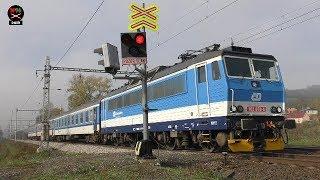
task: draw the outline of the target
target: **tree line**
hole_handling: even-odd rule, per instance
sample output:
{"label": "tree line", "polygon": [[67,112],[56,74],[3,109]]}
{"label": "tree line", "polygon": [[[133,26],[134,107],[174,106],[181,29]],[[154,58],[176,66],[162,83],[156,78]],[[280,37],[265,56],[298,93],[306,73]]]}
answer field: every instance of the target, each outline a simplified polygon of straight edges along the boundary
{"label": "tree line", "polygon": [[94,75],[86,76],[79,74],[74,74],[69,81],[68,87],[66,91],[70,94],[67,99],[68,104],[68,108],[69,109],[65,110],[61,107],[56,106],[51,103],[48,107],[44,108],[44,107],[40,109],[40,113],[36,118],[36,122],[39,123],[43,118],[43,116],[49,114],[48,108],[50,111],[50,117],[54,117],[60,115],[64,112],[68,110],[73,110],[85,104],[97,101],[103,98],[110,90],[112,84],[110,79],[103,77],[99,77]]}

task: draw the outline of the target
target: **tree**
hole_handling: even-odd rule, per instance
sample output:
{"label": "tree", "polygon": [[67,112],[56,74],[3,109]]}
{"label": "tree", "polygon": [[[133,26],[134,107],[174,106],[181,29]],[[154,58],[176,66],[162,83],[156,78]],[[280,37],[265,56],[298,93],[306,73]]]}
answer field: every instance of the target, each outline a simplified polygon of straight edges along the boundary
{"label": "tree", "polygon": [[84,76],[80,74],[75,74],[69,82],[69,85],[68,92],[71,93],[68,98],[68,105],[70,110],[78,107],[82,105],[87,103],[96,101],[100,99],[106,95],[109,91],[111,87],[111,80],[107,78],[94,76],[95,75],[88,76]]}
{"label": "tree", "polygon": [[3,137],[3,132],[0,126],[0,139],[4,138]]}
{"label": "tree", "polygon": [[[50,117],[54,117],[59,115],[63,113],[64,111],[65,110],[61,107],[55,107],[51,102],[49,105],[50,113]],[[46,110],[49,108],[43,108],[43,106],[40,110],[39,114],[36,118],[36,123],[41,123],[43,119],[43,115],[47,115],[48,111]]]}

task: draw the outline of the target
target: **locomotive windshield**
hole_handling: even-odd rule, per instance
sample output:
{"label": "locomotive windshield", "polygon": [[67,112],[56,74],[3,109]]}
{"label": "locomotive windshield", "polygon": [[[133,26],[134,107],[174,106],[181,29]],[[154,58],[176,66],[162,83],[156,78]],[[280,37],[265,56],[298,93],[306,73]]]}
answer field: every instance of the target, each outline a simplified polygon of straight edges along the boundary
{"label": "locomotive windshield", "polygon": [[228,76],[237,77],[253,78],[272,80],[277,80],[278,78],[277,69],[274,61],[270,60],[251,59],[241,58],[229,57],[225,57],[225,62]]}
{"label": "locomotive windshield", "polygon": [[225,61],[227,70],[229,76],[247,77],[252,77],[250,68],[249,61],[248,59],[241,58],[237,58],[225,57]]}
{"label": "locomotive windshield", "polygon": [[252,62],[254,70],[254,76],[257,78],[265,79],[276,80],[278,79],[276,68],[274,61],[257,60],[253,59]]}

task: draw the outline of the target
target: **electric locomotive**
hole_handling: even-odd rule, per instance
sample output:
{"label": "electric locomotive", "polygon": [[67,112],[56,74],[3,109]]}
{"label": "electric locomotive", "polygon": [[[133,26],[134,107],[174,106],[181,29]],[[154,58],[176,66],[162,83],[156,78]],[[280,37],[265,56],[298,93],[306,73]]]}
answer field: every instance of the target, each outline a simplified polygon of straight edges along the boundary
{"label": "electric locomotive", "polygon": [[[285,120],[285,90],[279,67],[278,61],[271,55],[253,53],[250,48],[233,46],[220,50],[217,44],[197,51],[190,51],[179,56],[182,61],[171,66],[161,66],[148,71],[148,93],[149,129],[151,139],[157,144],[171,149],[182,148],[200,147],[211,151],[227,149],[233,152],[242,152],[283,150],[286,139],[282,136],[285,129],[295,127],[294,121]],[[142,139],[142,125],[143,119],[141,101],[141,85],[139,81],[132,81],[119,88],[110,92],[107,96],[97,103],[73,111],[50,120],[50,134],[52,139],[61,139],[65,140],[83,138],[88,141],[101,142],[105,144],[128,145],[134,146],[137,141]]]}
{"label": "electric locomotive", "polygon": [[[219,45],[214,45],[198,51],[188,52],[180,56],[181,62],[169,67],[158,67],[149,72],[148,92],[149,108],[153,111],[149,111],[149,129],[155,142],[171,148],[185,148],[197,146],[210,150],[219,149],[228,149],[234,152],[249,152],[257,150],[284,150],[284,141],[281,130],[285,127],[294,127],[291,120],[286,122],[284,117],[285,101],[285,90],[277,60],[271,55],[253,53],[250,48],[232,46],[219,51]],[[132,82],[112,92],[101,101],[101,126],[104,142],[121,142],[134,143],[141,134],[142,126],[141,87],[139,82]]]}

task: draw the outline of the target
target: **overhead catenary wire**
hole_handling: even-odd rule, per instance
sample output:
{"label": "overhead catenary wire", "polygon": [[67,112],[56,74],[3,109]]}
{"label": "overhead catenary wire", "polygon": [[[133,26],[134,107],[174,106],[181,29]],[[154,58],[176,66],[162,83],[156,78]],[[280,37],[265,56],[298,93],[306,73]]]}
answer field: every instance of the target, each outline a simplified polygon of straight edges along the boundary
{"label": "overhead catenary wire", "polygon": [[[61,62],[71,49],[75,44],[80,37],[91,21],[95,16],[103,4],[104,2],[104,0],[103,0],[95,10],[93,14],[92,14],[90,18],[86,23],[85,25],[81,30],[73,41],[68,47],[64,53],[55,65],[56,66]],[[35,87],[30,96],[28,96],[27,100],[25,102],[22,107],[23,107],[27,104],[38,89],[39,88],[41,83],[43,79],[43,76]]]}
{"label": "overhead catenary wire", "polygon": [[264,33],[269,31],[273,29],[289,23],[297,19],[307,15],[315,12],[319,10],[320,8],[320,7],[314,9],[299,15],[294,17],[290,19],[275,25],[263,30],[249,36],[240,40],[234,42],[236,43],[240,43],[252,38],[256,36]]}
{"label": "overhead catenary wire", "polygon": [[96,9],[90,18],[86,23],[84,27],[81,30],[73,41],[66,50],[65,52],[58,61],[55,66],[57,66],[63,59],[68,53],[77,41],[87,27],[96,14],[99,10],[103,4],[104,2],[104,0],[103,0]]}
{"label": "overhead catenary wire", "polygon": [[261,36],[250,41],[248,41],[242,44],[247,44],[258,40],[274,34],[282,31],[293,27],[295,26],[311,20],[316,18],[320,17],[320,14],[316,15],[311,17],[298,22],[285,27],[272,32],[263,36]]}
{"label": "overhead catenary wire", "polygon": [[[209,3],[209,0],[207,0],[203,2],[194,8],[189,10],[184,14],[169,25],[165,26],[160,30],[156,33],[159,34],[161,32],[163,32],[171,28],[172,26],[173,25],[177,23],[183,19],[187,16],[195,12],[196,12],[202,8],[202,6],[203,6]],[[151,39],[155,37],[157,35],[155,35],[151,37]]]}
{"label": "overhead catenary wire", "polygon": [[25,106],[30,100],[35,93],[38,89],[40,86],[43,79],[43,76],[38,82],[38,83],[35,87],[35,88],[25,102],[22,106],[22,107],[26,107]]}
{"label": "overhead catenary wire", "polygon": [[245,31],[240,32],[235,34],[220,41],[220,43],[222,43],[226,41],[236,37],[242,35],[246,34],[254,30],[264,26],[264,25],[272,22],[277,21],[285,17],[290,14],[292,14],[301,10],[305,8],[315,4],[319,2],[320,0],[314,0],[316,1],[312,1],[304,5],[303,6],[292,10],[284,13],[279,16],[274,17],[258,25],[256,25],[252,26]]}
{"label": "overhead catenary wire", "polygon": [[174,34],[167,39],[161,42],[149,50],[150,51],[152,51],[154,48],[159,47],[173,39],[185,32],[191,29],[197,25],[203,22],[212,16],[218,13],[223,11],[225,9],[229,7],[239,1],[240,0],[235,0],[227,4],[221,8],[208,15],[196,22],[187,27],[181,31],[178,32]]}

